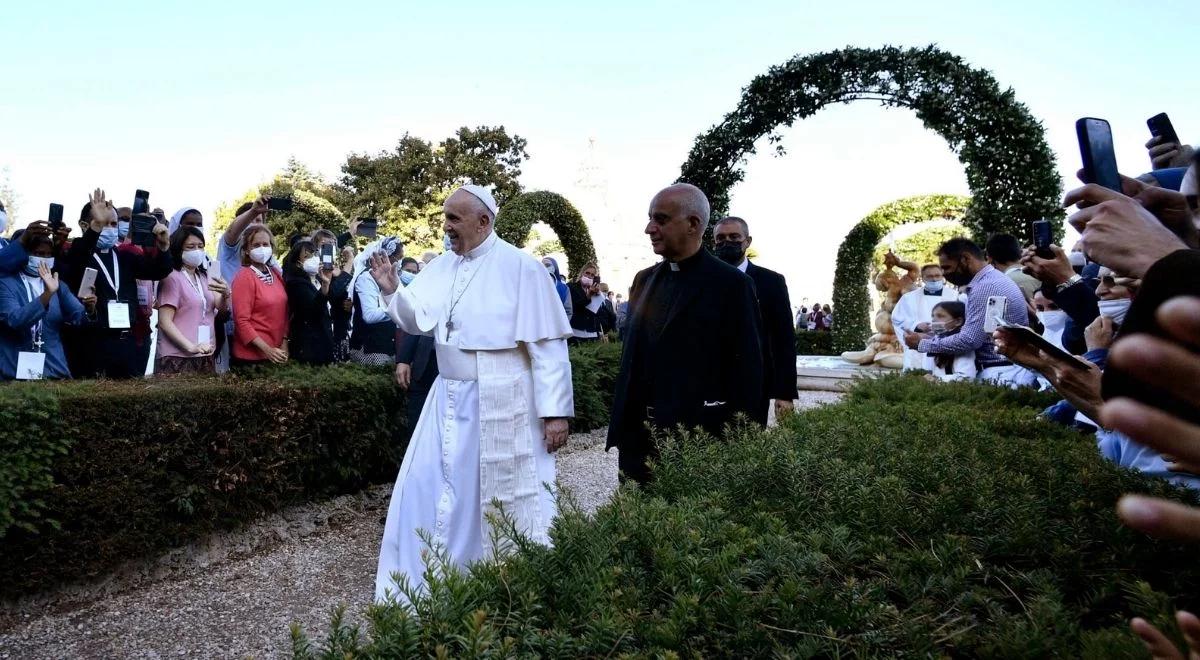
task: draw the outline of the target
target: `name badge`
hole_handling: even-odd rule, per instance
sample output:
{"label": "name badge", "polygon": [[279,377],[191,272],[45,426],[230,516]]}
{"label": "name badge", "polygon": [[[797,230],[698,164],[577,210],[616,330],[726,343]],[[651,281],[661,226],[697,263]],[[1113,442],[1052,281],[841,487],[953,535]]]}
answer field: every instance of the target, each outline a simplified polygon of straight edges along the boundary
{"label": "name badge", "polygon": [[150,292],[147,288],[138,286],[137,290],[138,292],[139,306],[146,307],[150,305]]}
{"label": "name badge", "polygon": [[108,319],[108,327],[111,329],[127,329],[131,328],[129,305],[126,303],[115,301],[111,301],[107,303]]}
{"label": "name badge", "polygon": [[46,354],[38,352],[19,352],[16,373],[16,379],[21,380],[38,380],[43,378],[44,374],[45,359]]}
{"label": "name badge", "polygon": [[212,330],[211,326],[205,325],[200,325],[198,328],[198,333],[197,344],[208,344],[212,343]]}

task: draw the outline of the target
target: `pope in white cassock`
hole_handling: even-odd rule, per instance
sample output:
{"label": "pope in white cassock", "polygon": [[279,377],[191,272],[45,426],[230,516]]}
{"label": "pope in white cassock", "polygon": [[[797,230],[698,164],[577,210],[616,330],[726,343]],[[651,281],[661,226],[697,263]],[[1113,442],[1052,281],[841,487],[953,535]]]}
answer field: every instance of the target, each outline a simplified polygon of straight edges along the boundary
{"label": "pope in white cassock", "polygon": [[[903,295],[892,312],[891,320],[897,337],[903,338],[906,332],[916,332],[918,326],[931,322],[933,309],[938,303],[959,300],[957,291],[947,286],[941,268],[935,265],[927,265],[920,270],[923,286]],[[924,369],[924,354],[904,346],[904,370]]]}
{"label": "pope in white cassock", "polygon": [[571,372],[566,341],[572,331],[553,283],[539,261],[499,238],[493,230],[498,208],[490,192],[478,186],[464,186],[451,195],[444,204],[445,225],[452,251],[431,261],[408,287],[399,287],[396,272],[386,258],[372,257],[371,268],[393,321],[407,334],[433,335],[439,373],[408,444],[389,507],[377,571],[375,600],[383,602],[391,595],[404,602],[395,578],[405,578],[414,589],[424,589],[424,557],[429,547],[417,532],[425,534],[458,565],[492,556],[492,536],[486,515],[498,501],[520,531],[537,542],[548,543],[548,529],[557,507],[546,485],[555,484],[555,451],[567,442],[567,419],[574,414]]}

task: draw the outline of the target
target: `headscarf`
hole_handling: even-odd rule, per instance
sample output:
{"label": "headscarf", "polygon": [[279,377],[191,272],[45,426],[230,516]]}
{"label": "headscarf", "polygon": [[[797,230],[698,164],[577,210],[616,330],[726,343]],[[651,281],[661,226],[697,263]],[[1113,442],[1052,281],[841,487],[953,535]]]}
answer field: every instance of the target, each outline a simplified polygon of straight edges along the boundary
{"label": "headscarf", "polygon": [[568,287],[563,280],[557,261],[551,257],[546,257],[542,260],[551,262],[552,269],[549,273],[555,285],[557,291],[560,297],[561,301],[565,303],[569,293]]}
{"label": "headscarf", "polygon": [[181,221],[183,216],[190,212],[195,212],[200,213],[200,211],[193,207],[183,207],[176,211],[170,218],[168,226],[168,235],[173,236],[180,226]]}
{"label": "headscarf", "polygon": [[370,272],[370,258],[377,253],[381,252],[387,256],[394,254],[402,245],[398,238],[392,237],[384,237],[369,244],[355,256],[353,264],[354,270],[348,290],[352,298],[356,289],[357,278],[365,272]]}

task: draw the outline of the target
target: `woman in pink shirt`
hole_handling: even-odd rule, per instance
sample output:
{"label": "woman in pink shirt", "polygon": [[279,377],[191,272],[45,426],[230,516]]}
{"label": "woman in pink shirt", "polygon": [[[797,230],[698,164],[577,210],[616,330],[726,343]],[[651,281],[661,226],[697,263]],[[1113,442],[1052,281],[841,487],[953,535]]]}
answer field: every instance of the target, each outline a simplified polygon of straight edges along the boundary
{"label": "woman in pink shirt", "polygon": [[289,321],[288,300],[284,281],[281,272],[268,264],[274,252],[273,235],[266,225],[254,224],[246,229],[241,239],[241,256],[243,268],[237,274],[232,285],[232,300],[234,323],[234,335],[231,345],[231,367],[240,368],[266,364],[282,364],[288,361],[288,340],[287,333]]}
{"label": "woman in pink shirt", "polygon": [[155,374],[214,373],[215,316],[226,308],[228,288],[225,282],[216,276],[209,276],[204,265],[207,261],[204,249],[205,243],[203,232],[193,227],[181,227],[171,238],[170,249],[174,271],[159,284],[157,303],[159,332]]}

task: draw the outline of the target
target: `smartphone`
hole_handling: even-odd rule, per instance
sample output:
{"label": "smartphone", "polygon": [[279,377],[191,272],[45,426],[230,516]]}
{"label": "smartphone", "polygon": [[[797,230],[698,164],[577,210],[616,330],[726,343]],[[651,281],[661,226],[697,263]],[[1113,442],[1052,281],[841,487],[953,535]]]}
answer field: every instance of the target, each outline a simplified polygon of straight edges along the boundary
{"label": "smartphone", "polygon": [[155,247],[157,244],[157,239],[153,233],[154,228],[157,226],[158,222],[155,216],[148,214],[142,214],[140,215],[134,215],[131,220],[130,234],[132,243],[142,247]]}
{"label": "smartphone", "polygon": [[51,230],[56,230],[64,226],[63,217],[64,208],[62,204],[52,203],[49,205],[48,220],[48,224]]}
{"label": "smartphone", "polygon": [[293,199],[290,197],[268,197],[268,209],[274,211],[293,211]]}
{"label": "smartphone", "polygon": [[85,270],[82,277],[78,297],[83,298],[95,295],[95,284],[98,273],[97,269],[88,267]]}
{"label": "smartphone", "polygon": [[323,270],[328,271],[332,271],[334,268],[334,245],[326,243],[321,246],[321,265]]}
{"label": "smartphone", "polygon": [[994,332],[1003,323],[1006,315],[1008,300],[1005,296],[990,296],[987,300],[985,312],[984,327],[984,331],[989,334]]}
{"label": "smartphone", "polygon": [[138,189],[135,193],[135,198],[132,209],[132,214],[134,215],[150,213],[149,198],[149,194],[147,191]]}
{"label": "smartphone", "polygon": [[1110,125],[1106,120],[1086,117],[1076,121],[1076,129],[1083,165],[1085,183],[1094,183],[1118,192],[1122,190],[1121,181],[1116,161]]}
{"label": "smartphone", "polygon": [[1155,115],[1146,120],[1147,125],[1152,136],[1161,138],[1160,143],[1174,143],[1179,144],[1179,138],[1167,114],[1164,112]]}
{"label": "smartphone", "polygon": [[1033,239],[1036,255],[1043,259],[1054,259],[1054,254],[1050,247],[1053,239],[1051,226],[1048,220],[1043,219],[1032,222]]}
{"label": "smartphone", "polygon": [[1015,334],[1020,340],[1035,346],[1053,358],[1075,368],[1083,370],[1090,370],[1088,363],[1069,353],[1048,341],[1044,337],[1028,327],[1001,321],[999,327]]}
{"label": "smartphone", "polygon": [[374,218],[358,218],[359,223],[357,235],[366,238],[372,239],[376,238],[378,230],[378,220]]}

